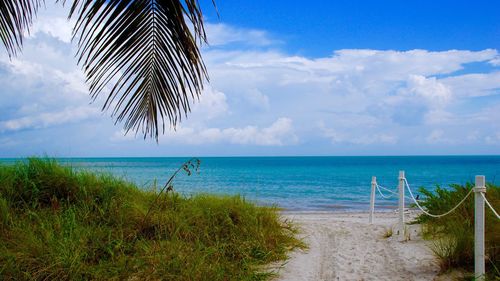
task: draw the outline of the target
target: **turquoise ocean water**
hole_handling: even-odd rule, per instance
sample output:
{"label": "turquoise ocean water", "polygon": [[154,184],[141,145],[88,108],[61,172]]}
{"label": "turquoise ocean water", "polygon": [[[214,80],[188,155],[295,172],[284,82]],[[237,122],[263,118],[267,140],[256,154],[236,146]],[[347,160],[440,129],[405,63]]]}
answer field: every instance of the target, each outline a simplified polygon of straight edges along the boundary
{"label": "turquoise ocean water", "polygon": [[[289,210],[332,211],[351,211],[368,210],[371,176],[377,176],[378,184],[395,190],[397,185],[398,171],[405,170],[407,179],[413,190],[420,186],[433,187],[437,185],[446,186],[452,183],[463,183],[474,180],[475,175],[485,175],[488,182],[500,183],[500,156],[406,156],[388,157],[375,157],[229,157],[225,158],[211,157],[200,157],[201,163],[199,172],[189,176],[182,172],[173,183],[176,191],[187,195],[197,193],[239,194],[260,204],[276,204]],[[132,181],[145,188],[149,188],[155,178],[161,186],[177,168],[189,158],[61,158],[60,162],[78,168],[110,173]],[[386,200],[377,195],[377,209],[384,210],[394,208],[397,203],[396,199]],[[12,163],[16,159],[0,159],[4,163]]]}

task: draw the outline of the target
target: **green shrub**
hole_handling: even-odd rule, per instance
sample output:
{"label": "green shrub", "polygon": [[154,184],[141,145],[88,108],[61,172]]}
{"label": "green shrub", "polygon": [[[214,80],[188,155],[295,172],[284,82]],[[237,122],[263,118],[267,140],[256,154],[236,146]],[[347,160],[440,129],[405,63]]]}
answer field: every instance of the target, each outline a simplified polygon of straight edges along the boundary
{"label": "green shrub", "polygon": [[0,275],[2,280],[145,280],[265,280],[272,274],[263,270],[263,265],[285,259],[288,251],[296,247],[302,247],[302,243],[295,238],[296,228],[280,219],[278,209],[270,207],[260,207],[240,197],[201,195],[187,197],[171,192],[159,195],[153,192],[141,190],[132,184],[108,175],[101,175],[85,171],[77,172],[50,159],[31,158],[11,166],[0,166]]}
{"label": "green shrub", "polygon": [[[474,271],[474,194],[472,193],[463,204],[450,214],[441,218],[434,218],[424,214],[420,215],[417,220],[423,224],[424,235],[435,240],[432,249],[440,261],[442,271],[454,268],[461,268],[470,271]],[[452,208],[466,196],[469,191],[474,187],[472,183],[468,183],[464,186],[455,184],[450,186],[450,189],[444,189],[438,186],[434,192],[432,192],[424,188],[420,188],[420,191],[425,197],[421,204],[424,207],[432,214],[439,214],[444,213]],[[500,278],[500,273],[498,270],[500,267],[500,222],[487,206],[485,206],[486,217],[485,218],[485,236],[486,266],[488,274],[493,278]],[[487,188],[486,197],[496,210],[500,210],[500,187],[488,183]]]}

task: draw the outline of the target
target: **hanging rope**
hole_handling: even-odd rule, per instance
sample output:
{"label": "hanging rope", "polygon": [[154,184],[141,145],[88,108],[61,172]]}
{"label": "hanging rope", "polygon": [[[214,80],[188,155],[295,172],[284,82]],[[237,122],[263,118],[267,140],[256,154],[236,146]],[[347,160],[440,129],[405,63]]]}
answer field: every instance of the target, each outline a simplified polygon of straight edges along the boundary
{"label": "hanging rope", "polygon": [[459,207],[467,198],[473,191],[473,189],[470,189],[470,190],[467,194],[457,205],[447,212],[443,214],[438,215],[432,214],[423,209],[415,198],[407,181],[405,177],[404,180],[404,181],[407,188],[411,197],[417,206],[421,211],[427,215],[432,217],[439,218],[445,216],[449,214]]}
{"label": "hanging rope", "polygon": [[[378,189],[378,187],[379,187],[387,191],[388,192],[392,193],[393,195],[388,196],[388,197],[381,194],[381,193],[380,189],[379,192],[382,196],[383,197],[387,199],[390,198],[394,197],[392,196],[394,195],[399,196],[399,193],[397,192],[395,192],[385,187],[378,185],[378,183],[376,183]],[[411,200],[411,198],[409,196],[405,195],[405,198],[409,200]]]}
{"label": "hanging rope", "polygon": [[[385,196],[380,189],[378,184],[376,184],[376,187],[379,193],[383,198],[388,199],[392,198],[394,195]],[[391,192],[392,193],[396,194],[397,193]]]}
{"label": "hanging rope", "polygon": [[393,194],[397,195],[398,193],[391,190],[385,187],[378,185],[378,184],[377,182],[377,186],[387,191],[388,192],[392,193]]}
{"label": "hanging rope", "polygon": [[500,218],[500,216],[499,215],[492,206],[489,202],[484,194],[484,193],[481,192],[481,195],[484,199],[486,203],[491,210],[496,216],[499,220]]}

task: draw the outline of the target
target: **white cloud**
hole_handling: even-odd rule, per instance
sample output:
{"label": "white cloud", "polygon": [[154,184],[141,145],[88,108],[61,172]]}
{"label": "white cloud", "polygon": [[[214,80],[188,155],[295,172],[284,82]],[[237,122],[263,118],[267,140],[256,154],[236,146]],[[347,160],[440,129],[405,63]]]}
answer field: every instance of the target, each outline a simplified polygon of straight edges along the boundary
{"label": "white cloud", "polygon": [[497,133],[493,135],[489,135],[485,137],[485,140],[486,144],[492,145],[496,145],[500,144],[500,132]]}
{"label": "white cloud", "polygon": [[[282,146],[298,143],[298,137],[295,135],[291,119],[287,118],[279,118],[269,126],[261,128],[251,125],[238,128],[233,127],[221,129],[219,128],[195,128],[179,126],[175,131],[171,131],[160,137],[159,141],[160,145],[174,142],[177,143],[186,143],[194,145],[203,145],[219,143],[245,145],[268,146]],[[136,139],[129,135],[125,135],[123,131],[119,131],[114,133],[111,139],[113,141],[128,141]]]}
{"label": "white cloud", "polygon": [[363,134],[347,132],[349,130],[344,130],[340,131],[335,129],[326,127],[324,124],[320,124],[319,127],[323,135],[330,140],[332,144],[353,144],[360,145],[383,144],[396,144],[398,141],[398,137],[392,134],[388,133],[380,132],[364,131]]}
{"label": "white cloud", "polygon": [[432,144],[435,143],[443,142],[447,142],[447,140],[443,138],[444,136],[444,131],[439,129],[435,129],[437,130],[433,130],[427,137],[426,140],[427,142]]}
{"label": "white cloud", "polygon": [[357,144],[367,145],[372,144],[396,144],[398,141],[398,137],[390,134],[383,133],[379,133],[377,134],[361,136],[352,139],[352,143]]}
{"label": "white cloud", "polygon": [[345,133],[343,133],[331,128],[321,127],[320,128],[324,134],[322,135],[330,139],[333,144],[346,142],[347,141],[349,140],[349,136]]}
{"label": "white cloud", "polygon": [[407,82],[407,90],[408,92],[426,99],[435,105],[438,104],[442,104],[448,102],[451,98],[451,92],[449,88],[445,84],[441,83],[434,77],[427,78],[421,75],[410,75],[410,76]]}
{"label": "white cloud", "polygon": [[486,96],[497,94],[500,87],[500,71],[496,70],[488,73],[475,73],[449,77],[442,79],[442,82],[448,86],[455,96],[463,98],[471,97],[475,97]]}
{"label": "white cloud", "polygon": [[62,111],[56,112],[46,112],[34,115],[26,116],[20,118],[12,119],[0,122],[0,132],[19,131],[17,130],[46,128],[51,126],[69,123],[73,123],[88,119],[99,115],[99,111],[95,108],[87,106],[83,106],[75,108],[67,108]]}
{"label": "white cloud", "polygon": [[[302,79],[286,81],[304,83],[311,79],[316,80],[322,77],[339,78],[351,76],[364,76],[375,77],[383,81],[391,81],[404,79],[411,75],[420,75],[425,76],[450,73],[463,69],[463,64],[474,62],[488,61],[497,56],[498,52],[492,49],[480,51],[461,51],[457,50],[436,52],[421,50],[399,51],[387,51],[354,49],[336,50],[332,57],[312,59],[296,56],[288,56],[273,52],[228,52],[226,62],[233,66],[241,68],[273,68],[293,70]],[[216,51],[215,56],[223,55]]]}
{"label": "white cloud", "polygon": [[271,107],[270,106],[269,97],[261,92],[260,90],[254,88],[252,89],[244,90],[242,94],[245,101],[250,105],[255,107],[255,108],[267,110]]}
{"label": "white cloud", "polygon": [[39,35],[48,35],[66,44],[70,43],[72,38],[72,30],[76,22],[74,19],[68,20],[69,10],[69,6],[64,7],[63,3],[48,2],[50,3],[44,3],[43,7],[38,12],[37,17],[34,18],[33,25],[30,29],[30,33],[25,35],[26,36],[31,39],[35,38]]}
{"label": "white cloud", "polygon": [[109,140],[113,142],[127,142],[136,140],[141,139],[136,137],[136,135],[132,133],[128,133],[128,135],[125,130],[121,130],[119,131],[115,131]]}
{"label": "white cloud", "polygon": [[[291,119],[287,118],[279,118],[269,126],[261,128],[251,125],[238,128],[234,127],[224,128],[196,128],[179,126],[175,131],[171,131],[160,137],[159,145],[177,143],[196,145],[225,144],[247,145],[266,146],[281,146],[295,144],[298,142],[298,138],[295,134]],[[125,135],[123,130],[114,133],[110,140],[116,142],[130,141],[138,139],[132,134]]]}
{"label": "white cloud", "polygon": [[84,75],[77,65],[73,57],[74,53],[70,44],[72,23],[68,22],[64,14],[68,11],[57,5],[46,10],[42,9],[37,20],[35,20],[31,34],[25,40],[22,53],[16,57],[10,59],[5,52],[0,52],[0,82],[2,86],[0,93],[0,133],[9,134],[19,131],[33,130],[39,132],[43,129],[62,125],[68,123],[81,123],[98,119],[100,110],[97,105],[89,105],[88,87],[85,83]]}
{"label": "white cloud", "polygon": [[72,38],[72,29],[75,23],[75,20],[70,21],[66,18],[62,17],[52,17],[44,16],[37,19],[33,28],[31,32],[32,36],[36,37],[37,33],[44,33],[56,38],[61,41],[66,43],[70,43]]}
{"label": "white cloud", "polygon": [[211,23],[207,23],[205,27],[210,46],[219,46],[238,43],[251,46],[269,46],[274,44],[279,43],[279,41],[271,38],[266,31],[261,30],[253,29],[236,28],[223,23],[219,23],[215,24]]}
{"label": "white cloud", "polygon": [[209,85],[204,89],[200,99],[195,101],[192,108],[191,114],[188,118],[200,119],[204,120],[211,119],[221,116],[225,115],[228,111],[228,107],[226,95],[222,92],[216,90]]}
{"label": "white cloud", "polygon": [[431,110],[425,114],[425,123],[432,125],[441,124],[451,124],[456,121],[457,117],[456,117],[451,113],[444,110],[438,109],[433,109],[435,110]]}
{"label": "white cloud", "polygon": [[[223,152],[231,146],[242,147],[239,154],[245,154],[245,146],[280,146],[295,145],[297,153],[306,150],[309,143],[324,143],[334,147],[385,147],[395,143],[413,148],[443,145],[499,143],[494,132],[500,131],[500,102],[497,97],[500,87],[499,52],[492,49],[478,51],[460,50],[439,51],[413,50],[408,51],[353,49],[332,51],[332,56],[315,58],[288,54],[275,47],[282,43],[265,31],[235,27],[222,23],[218,24],[208,23],[207,30],[211,45],[202,49],[211,80],[200,99],[192,104],[192,111],[176,130],[160,136],[160,148],[171,147],[175,151],[181,147],[216,147]],[[110,149],[108,142],[140,151],[145,143],[141,137],[134,141],[134,133],[125,136],[106,114],[97,117],[102,102],[87,106],[89,99],[84,77],[74,58],[74,48],[69,44],[71,23],[64,23],[67,11],[57,10],[53,15],[40,15],[31,37],[26,40],[22,56],[10,61],[4,51],[0,56],[0,138],[15,141],[32,131],[31,136],[41,136],[46,128],[55,127],[61,128],[60,124],[74,122],[95,134],[93,142]],[[472,72],[466,67],[470,63],[486,65],[484,71]],[[68,135],[81,136],[84,130],[67,132]],[[318,147],[316,151],[320,155],[325,147]],[[466,132],[473,132],[473,138]]]}
{"label": "white cloud", "polygon": [[500,66],[500,56],[498,56],[493,59],[488,62],[494,66]]}
{"label": "white cloud", "polygon": [[[78,123],[98,116],[99,109],[94,105],[87,105],[90,101],[82,73],[76,65],[68,66],[68,53],[60,52],[50,39],[42,36],[42,38],[29,38],[25,43],[23,54],[16,58],[9,59],[5,53],[0,54],[0,71],[2,71],[0,82],[3,86],[0,95],[0,132],[4,133],[25,130],[37,130],[67,123]],[[41,57],[40,52],[45,53]],[[47,58],[45,54],[49,54]]]}
{"label": "white cloud", "polygon": [[[491,49],[477,51],[457,50],[434,52],[423,50],[396,51],[360,50],[343,50],[335,51],[332,57],[312,59],[298,56],[290,56],[274,51],[224,51],[216,49],[207,50],[205,56],[211,70],[213,85],[228,94],[237,89],[255,89],[264,90],[271,106],[269,112],[275,111],[283,115],[297,114],[294,120],[304,128],[308,124],[330,119],[335,123],[335,135],[349,135],[351,139],[359,139],[361,143],[366,143],[359,126],[377,127],[384,130],[391,127],[392,134],[410,134],[404,127],[412,126],[412,133],[421,136],[417,139],[425,139],[429,125],[437,124],[458,125],[468,121],[471,113],[466,114],[458,107],[464,98],[495,95],[500,87],[500,80],[496,71],[472,74],[453,74],[465,67],[469,63],[485,63],[498,56],[498,51]],[[499,119],[489,114],[488,118],[491,122]],[[338,126],[338,124],[350,124],[350,126]],[[483,110],[493,105],[489,103]]]}

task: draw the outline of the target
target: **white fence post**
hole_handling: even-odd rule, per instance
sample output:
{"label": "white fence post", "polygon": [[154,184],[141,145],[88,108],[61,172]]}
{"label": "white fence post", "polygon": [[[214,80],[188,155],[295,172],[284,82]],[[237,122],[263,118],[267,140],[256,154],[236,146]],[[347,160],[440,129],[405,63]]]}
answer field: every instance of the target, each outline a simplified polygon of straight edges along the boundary
{"label": "white fence post", "polygon": [[484,199],[481,193],[486,193],[485,180],[485,176],[477,175],[475,178],[475,186],[474,190],[475,204],[475,228],[474,232],[475,242],[474,248],[475,258],[475,280],[485,280],[485,263],[484,240],[484,234],[485,218],[484,214],[485,204]]}
{"label": "white fence post", "polygon": [[376,181],[376,177],[374,176],[372,176],[371,187],[370,208],[369,221],[370,225],[373,221],[374,212],[375,196]]}
{"label": "white fence post", "polygon": [[405,233],[405,219],[404,212],[405,204],[404,200],[405,200],[404,190],[404,186],[405,172],[403,171],[399,171],[399,183],[398,187],[399,195],[399,222],[400,240],[404,240],[406,236]]}

